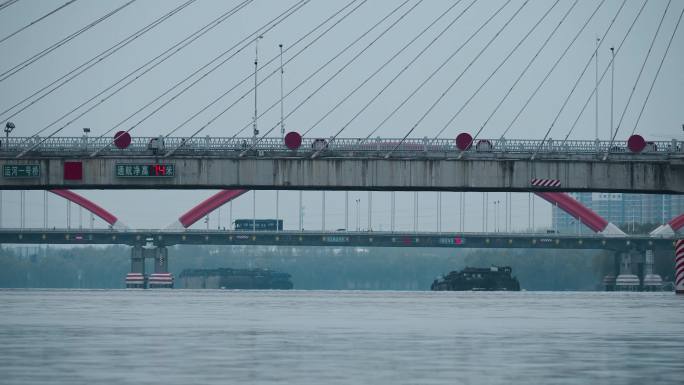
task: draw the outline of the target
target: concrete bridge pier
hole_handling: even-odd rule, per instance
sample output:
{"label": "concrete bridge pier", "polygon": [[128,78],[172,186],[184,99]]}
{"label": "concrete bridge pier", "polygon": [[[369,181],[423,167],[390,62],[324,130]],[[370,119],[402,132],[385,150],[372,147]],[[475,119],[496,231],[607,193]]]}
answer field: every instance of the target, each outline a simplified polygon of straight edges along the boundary
{"label": "concrete bridge pier", "polygon": [[126,276],[125,280],[126,288],[146,288],[145,263],[145,258],[144,251],[142,246],[136,245],[131,250],[131,267],[130,271]]}
{"label": "concrete bridge pier", "polygon": [[659,274],[654,274],[653,270],[654,264],[654,254],[652,250],[646,250],[644,256],[644,268],[642,288],[645,291],[662,291],[662,279]]}
{"label": "concrete bridge pier", "polygon": [[168,249],[164,246],[160,246],[155,249],[154,262],[154,273],[150,275],[148,285],[149,288],[173,288],[174,278],[172,274],[168,272]]}
{"label": "concrete bridge pier", "polygon": [[620,252],[620,267],[619,274],[616,279],[616,283],[615,288],[618,291],[638,291],[640,288],[640,281],[637,275],[633,274],[632,265],[632,256],[630,252]]}
{"label": "concrete bridge pier", "polygon": [[613,257],[613,265],[611,273],[603,277],[603,284],[606,291],[616,291],[616,277],[615,272],[619,271],[619,269],[621,254],[618,252],[616,252]]}

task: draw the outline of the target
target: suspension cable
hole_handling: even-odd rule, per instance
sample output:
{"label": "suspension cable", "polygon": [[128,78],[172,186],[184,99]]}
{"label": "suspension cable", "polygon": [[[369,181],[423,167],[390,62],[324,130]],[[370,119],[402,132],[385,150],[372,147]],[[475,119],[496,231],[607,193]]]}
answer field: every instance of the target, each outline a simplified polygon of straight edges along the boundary
{"label": "suspension cable", "polygon": [[[255,40],[252,37],[261,31],[260,35],[269,31],[278,24],[274,24],[269,27],[269,22],[258,30],[245,38],[223,53],[192,73],[130,115],[105,132],[101,137],[115,129],[146,108],[201,71],[206,68],[228,52],[249,39],[249,42],[240,48],[230,56],[221,62],[177,93],[171,98],[156,108],[129,128],[126,132],[130,131],[142,123],[178,97],[201,80],[217,69],[248,46]],[[248,75],[220,97],[216,98],[209,104],[204,107],[181,124],[164,136],[168,137],[194,118],[210,107],[227,94],[249,79],[252,75]],[[285,52],[294,47],[319,28],[357,1],[353,0],[347,4],[314,28],[301,37],[284,51]],[[261,70],[278,58],[274,57],[257,69]],[[300,8],[292,8],[292,13]],[[300,7],[306,4],[302,3]]]}
{"label": "suspension cable", "polygon": [[[192,77],[241,44],[244,44],[233,52],[233,53],[224,59],[211,69],[190,83],[170,98],[142,118],[122,133],[118,135],[106,145],[98,149],[89,155],[92,157],[97,155],[97,154],[113,145],[118,138],[125,133],[128,133],[148,119],[180,96],[214,71],[230,60],[247,47],[277,26],[307,4],[311,0],[302,0],[291,7],[280,15],[264,25],[259,29],[255,31],[212,60],[201,67],[182,80],[178,82],[154,99],[99,136],[101,138],[108,133],[112,131],[156,101],[170,92]],[[169,132],[165,137],[170,136]]]}
{"label": "suspension cable", "polygon": [[[325,63],[316,69],[284,95],[284,98],[287,98],[303,85],[324,69],[353,46],[377,27],[385,19],[383,19],[368,29],[354,40],[346,45],[343,49],[339,51]],[[259,114],[257,118],[260,118],[272,110],[275,106],[279,105],[280,101],[279,99],[266,109]],[[230,138],[234,138],[252,125],[252,121],[250,121],[234,134]]]}
{"label": "suspension cable", "polygon": [[[528,70],[535,61],[558,30],[578,3],[579,0],[575,0],[571,6],[565,13],[560,21],[547,37],[543,43],[530,60],[511,86],[499,101],[494,109],[484,121],[474,136],[471,142],[475,140],[483,130],[490,120],[496,113],[517,85],[527,72]],[[586,26],[596,13],[592,13],[584,26]]]}
{"label": "suspension cable", "polygon": [[[362,55],[386,34],[392,29],[420,4],[424,0],[420,0],[412,6],[395,20],[353,57],[348,61],[321,85],[304,99],[293,109],[287,114],[286,119],[295,112],[308,101],[318,92],[335,78],[358,58]],[[277,124],[272,127],[254,143],[248,148],[241,152],[240,156],[244,156],[249,151],[253,149],[278,126]],[[405,1],[397,8],[402,7],[409,1]]]}
{"label": "suspension cable", "polygon": [[[403,47],[399,50],[381,65],[370,75],[355,88],[344,97],[334,106],[328,111],[316,122],[303,132],[303,136],[305,136],[314,128],[324,120],[360,89],[377,74],[387,66],[421,36],[435,23],[445,15],[445,13],[439,16],[440,17],[417,35],[410,41],[402,46]],[[416,7],[424,0],[418,0],[408,12],[412,11]],[[459,3],[455,2],[452,7]],[[337,136],[336,134],[333,138]],[[395,21],[399,22],[400,20]]]}
{"label": "suspension cable", "polygon": [[627,101],[618,121],[618,124],[613,135],[612,140],[614,140],[618,132],[621,127],[623,120],[626,114],[627,110],[643,72],[644,68],[652,50],[654,44],[662,26],[663,22],[671,3],[671,0],[669,0],[661,18],[648,50],[646,54],[643,62],[634,84],[631,90]]}
{"label": "suspension cable", "polygon": [[[245,0],[237,5],[175,44],[163,52],[127,74],[109,86],[41,129],[33,135],[25,140],[22,144],[38,135],[81,108],[134,75],[133,78],[96,103],[56,130],[51,133],[40,141],[18,155],[17,157],[21,156],[35,148],[51,137],[58,133],[78,119],[94,109],[156,67],[220,24],[242,9],[254,0]],[[136,76],[135,74],[139,71],[160,58],[162,59],[152,65]]]}
{"label": "suspension cable", "polygon": [[[671,0],[670,0],[665,8],[656,31],[651,41],[649,49],[645,57],[638,75],[627,102],[621,116],[617,127],[619,128],[621,124],[634,92],[650,54],[658,34],[662,26],[665,17],[671,3]],[[588,103],[588,102],[583,105],[583,107],[565,137],[562,143],[564,144],[568,138],[574,130],[580,118],[583,114]],[[593,97],[593,92],[590,97]]]}
{"label": "suspension cable", "polygon": [[[328,143],[332,142],[362,113],[402,74],[447,31],[452,27],[455,23],[476,1],[472,1],[468,7],[467,7],[459,14],[445,27],[407,64],[378,92],[348,121],[331,137]],[[350,97],[373,77],[383,69],[400,54],[424,34],[461,2],[460,0],[455,2],[444,11],[417,35],[412,40],[407,43],[388,60],[382,65],[372,74],[365,79],[362,83],[349,93],[334,107],[305,132],[309,132],[338,107]],[[314,153],[314,158],[320,151],[320,150]]]}
{"label": "suspension cable", "polygon": [[465,68],[449,85],[418,120],[404,136],[384,157],[388,159],[392,152],[394,152],[430,113],[449,92],[468,70],[490,46],[517,15],[521,12],[524,7],[528,4],[529,0],[526,0],[492,37],[478,53],[468,64]]}
{"label": "suspension cable", "polygon": [[64,45],[85,32],[119,12],[133,3],[138,0],[129,0],[129,1],[104,15],[68,36],[57,42],[11,68],[0,74],[0,82],[5,80],[26,68],[43,57]]}
{"label": "suspension cable", "polygon": [[[406,0],[385,16],[372,27],[336,55],[298,85],[298,87],[312,77],[345,51],[353,45],[359,40],[374,29],[406,4],[410,0]],[[195,136],[236,105],[248,95],[254,92],[255,88],[250,88],[236,100],[219,113],[213,117],[198,130],[189,137],[188,140]],[[348,13],[314,39],[294,56],[289,58],[285,63],[286,64],[293,60],[301,52],[319,39],[339,23],[358,9],[362,5],[367,1],[364,0]],[[263,83],[280,70],[280,67],[273,71],[260,81],[257,86]],[[184,142],[166,154],[167,157],[183,146]],[[182,123],[173,130],[174,131],[183,126],[198,114],[196,114],[189,119]],[[246,128],[243,128],[231,137],[232,139]],[[280,119],[290,117],[291,113],[290,113]],[[234,88],[220,96],[220,98],[224,96]],[[263,116],[263,113],[257,117]],[[248,78],[242,80],[244,81],[248,79]],[[260,138],[257,143],[261,140]]]}
{"label": "suspension cable", "polygon": [[[584,113],[590,100],[596,92],[596,87],[589,96],[589,98],[585,102],[575,120],[570,128],[570,132],[566,136],[566,140],[570,134],[575,128],[575,127]],[[600,84],[608,71],[608,70],[613,62],[612,58],[603,72],[601,76],[597,81],[598,84]],[[622,45],[620,42],[620,47],[615,51],[617,55]],[[612,147],[612,139],[610,144]],[[608,158],[604,155],[604,159]],[[624,38],[622,42],[624,43]]]}
{"label": "suspension cable", "polygon": [[[336,136],[356,119],[360,115],[380,96],[407,70],[439,39],[466,13],[478,0],[474,0],[465,8],[446,26],[408,63],[369,101],[348,121],[343,125],[340,131]],[[373,130],[361,143],[365,142],[368,138],[374,134],[375,130]],[[454,6],[460,2],[459,0]]]}
{"label": "suspension cable", "polygon": [[[595,53],[604,41],[606,34],[604,34],[599,43],[597,48],[592,53],[586,63],[582,71],[576,80],[573,86],[564,101],[560,108],[539,144],[532,155],[530,159],[534,159],[537,153],[547,138],[555,124],[564,110],[584,75],[591,64],[593,58]],[[637,20],[641,14],[648,0],[645,0],[633,22],[626,34],[625,37],[626,38]]]}
{"label": "suspension cable", "polygon": [[[602,6],[606,0],[602,0],[593,12],[589,19],[584,23],[582,27],[575,35],[571,41],[566,47],[563,52],[554,63],[542,80],[537,86],[510,123],[508,125],[502,134],[501,137],[505,136],[538,92],[546,82],[558,65],[569,51],[592,19]],[[614,21],[617,17],[622,9],[626,0],[623,0],[622,4],[615,16]],[[606,32],[611,29],[609,28]]]}
{"label": "suspension cable", "polygon": [[659,65],[656,73],[651,84],[648,92],[640,111],[631,134],[634,134],[641,119],[643,113],[655,84],[671,45],[680,23],[684,14],[684,8],[683,8],[671,36],[665,51]]}
{"label": "suspension cable", "polygon": [[386,116],[376,128],[369,133],[364,140],[366,140],[376,132],[390,119],[419,91],[445,66],[468,44],[471,40],[503,10],[510,2],[512,0],[508,0],[492,14],[489,17],[484,23],[480,25],[478,29],[471,34],[465,41],[442,62],[438,67],[431,72],[429,76],[425,79],[405,98],[402,101],[391,113]]}
{"label": "suspension cable", "polygon": [[0,5],[0,11],[1,11],[10,6],[14,4],[20,0],[9,0],[2,3]]}
{"label": "suspension cable", "polygon": [[[556,0],[548,10],[544,14],[514,47],[509,52],[506,56],[465,102],[452,116],[434,137],[433,142],[440,136],[466,107],[479,93],[508,60],[547,17],[552,10],[556,7],[560,0]],[[479,135],[478,131],[475,136]]]}
{"label": "suspension cable", "polygon": [[[639,12],[630,26],[628,30],[617,49],[615,51],[615,55],[611,59],[608,66],[605,69],[602,75],[599,80],[599,84],[602,82],[603,78],[612,64],[614,63],[615,56],[618,55],[623,45],[630,33],[633,27],[646,4],[648,0],[645,0]],[[607,160],[611,148],[614,141],[615,136],[617,133],[617,129],[615,134],[611,136],[611,139],[604,155],[602,159],[603,161]],[[595,91],[595,90],[590,94],[590,99]]]}
{"label": "suspension cable", "polygon": [[[189,137],[188,140],[192,138],[211,124],[228,111],[240,101],[253,92],[255,88],[251,88],[244,93],[236,100],[218,114],[213,117]],[[372,31],[379,25],[403,7],[409,0],[406,0],[395,8],[388,14],[386,15],[372,27],[368,32]],[[170,156],[187,142],[187,140],[167,153],[165,156]],[[260,85],[279,70],[279,69],[274,70],[274,71],[259,82]],[[289,112],[284,118],[288,118],[296,109]],[[327,29],[318,37],[314,41],[321,37],[323,34],[327,33]],[[255,144],[260,142],[262,138],[259,138]],[[286,63],[290,62],[294,58],[290,58]]]}
{"label": "suspension cable", "polygon": [[0,44],[12,37],[43,20],[77,1],[78,0],[70,0],[53,10],[24,26],[4,37],[0,39]]}
{"label": "suspension cable", "polygon": [[113,46],[101,52],[64,75],[38,90],[0,113],[0,115],[3,115],[56,84],[56,86],[13,113],[5,118],[0,118],[0,121],[5,121],[10,119],[34,105],[36,103],[71,81],[87,70],[98,64],[103,60],[115,53],[148,32],[164,22],[180,11],[196,1],[197,0],[189,0],[184,3],[117,43]]}

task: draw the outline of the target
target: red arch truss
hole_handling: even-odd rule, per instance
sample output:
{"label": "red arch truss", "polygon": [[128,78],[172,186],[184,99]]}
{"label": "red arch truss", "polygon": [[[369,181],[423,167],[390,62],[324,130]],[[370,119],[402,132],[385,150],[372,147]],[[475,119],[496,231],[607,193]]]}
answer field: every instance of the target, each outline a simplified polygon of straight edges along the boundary
{"label": "red arch truss", "polygon": [[[554,192],[539,192],[534,193],[552,204],[557,206],[596,232],[608,235],[625,235],[622,231],[599,215],[576,200],[566,193]],[[241,190],[222,190],[189,210],[186,213],[179,217],[178,221],[169,226],[169,228],[187,228],[203,217],[222,205],[240,196],[249,190],[239,189]],[[680,226],[684,226],[684,216],[682,216]]]}
{"label": "red arch truss", "polygon": [[82,207],[96,215],[115,228],[127,228],[124,224],[118,220],[118,218],[105,209],[84,197],[70,190],[47,190],[52,193],[68,200]]}
{"label": "red arch truss", "polygon": [[677,232],[678,231],[684,227],[684,214],[682,214],[678,216],[669,221],[668,224],[673,230],[673,231]]}
{"label": "red arch truss", "polygon": [[179,217],[178,221],[170,225],[168,228],[187,228],[189,227],[203,217],[224,204],[234,199],[247,192],[249,190],[222,190],[198,204]]}
{"label": "red arch truss", "polygon": [[666,224],[661,225],[650,233],[651,235],[658,236],[672,236],[684,227],[684,214],[680,214],[680,215],[672,219]]}
{"label": "red arch truss", "polygon": [[576,200],[566,193],[548,192],[538,192],[535,194],[552,204],[552,205],[556,205],[570,215],[577,219],[595,232],[601,232],[608,226],[608,222],[603,218]]}
{"label": "red arch truss", "polygon": [[609,222],[592,210],[582,204],[567,193],[553,192],[536,192],[535,194],[554,205],[555,205],[584,224],[595,232],[606,235],[621,236],[626,234],[616,226]]}

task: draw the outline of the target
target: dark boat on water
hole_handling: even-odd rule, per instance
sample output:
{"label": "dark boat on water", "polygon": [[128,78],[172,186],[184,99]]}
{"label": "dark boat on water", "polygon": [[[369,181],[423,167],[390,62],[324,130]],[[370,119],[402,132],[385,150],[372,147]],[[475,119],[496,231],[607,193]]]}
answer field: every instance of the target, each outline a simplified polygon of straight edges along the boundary
{"label": "dark boat on water", "polygon": [[467,267],[461,271],[452,271],[445,276],[437,278],[431,285],[431,290],[436,291],[520,291],[520,286],[517,278],[511,276],[512,270],[509,266],[492,266],[489,268],[481,268]]}
{"label": "dark boat on water", "polygon": [[187,269],[182,271],[179,277],[179,287],[189,289],[265,289],[288,290],[293,288],[290,274],[266,269],[243,269],[220,268],[216,269]]}

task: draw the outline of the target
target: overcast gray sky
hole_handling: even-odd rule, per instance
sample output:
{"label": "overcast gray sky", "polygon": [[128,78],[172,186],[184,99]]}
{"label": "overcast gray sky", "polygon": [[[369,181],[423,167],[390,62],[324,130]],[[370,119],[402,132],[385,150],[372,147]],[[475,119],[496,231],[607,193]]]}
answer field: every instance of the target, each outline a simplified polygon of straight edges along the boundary
{"label": "overcast gray sky", "polygon": [[[524,1],[513,0],[375,135],[401,138],[456,77],[468,67],[463,77],[416,129],[412,137],[434,136],[499,64],[506,55],[554,3],[547,0],[530,0],[515,19],[469,69],[470,62]],[[232,7],[237,1],[199,0],[12,119],[18,136],[31,135]],[[59,136],[80,136],[84,126],[92,129],[91,135],[101,135],[131,113],[296,2],[257,0],[90,112],[62,129]],[[182,1],[138,0],[115,15],[1,83],[0,106],[2,111],[179,5]],[[304,131],[450,6],[451,2],[423,1],[372,47],[286,120],[287,130]],[[542,138],[595,48],[595,37],[603,34],[623,1],[607,0],[508,134],[509,138]],[[501,5],[505,0],[479,1],[393,84],[376,102],[343,132],[342,137],[364,137]],[[478,129],[573,2],[560,0],[539,26],[441,135],[448,138]],[[0,44],[0,71],[5,71],[122,4],[126,1],[78,1]],[[133,227],[163,227],[214,191],[82,191],[85,195],[113,212]],[[150,136],[166,133],[253,71],[254,49],[251,45],[131,132],[135,136]],[[679,29],[664,64],[637,131],[650,140],[684,139],[682,104],[684,43]],[[369,0],[285,67],[285,93],[397,6],[400,2]],[[484,130],[480,137],[499,137],[599,2],[581,0]],[[614,110],[618,121],[668,1],[649,1],[616,59]],[[463,0],[341,107],[311,130],[311,136],[331,136],[473,0]],[[278,43],[287,47],[348,2],[313,0],[261,39],[259,56],[262,63],[278,55]],[[671,5],[619,131],[618,140],[624,140],[630,133],[684,3],[674,0]],[[398,12],[285,100],[286,114],[337,71],[394,20],[418,1],[410,0]],[[0,37],[4,37],[66,1],[22,0],[0,12]],[[549,136],[563,139],[594,86],[594,65],[593,61]],[[204,130],[200,135],[231,136],[250,121],[254,102],[250,95]],[[643,2],[628,0],[599,51],[599,70],[607,67],[611,46],[619,44]],[[250,80],[176,132],[183,137],[189,135],[252,87]],[[610,76],[599,86],[599,138],[607,138],[610,127]],[[326,228],[344,227],[344,192],[328,192]],[[432,231],[436,225],[436,193],[420,193],[420,228]],[[305,192],[305,228],[320,228],[321,192]],[[373,228],[389,228],[389,193],[374,193]],[[443,229],[458,229],[458,193],[443,193]],[[282,192],[280,208],[288,229],[297,227],[298,192]],[[467,194],[467,230],[481,230],[482,193]],[[275,76],[259,87],[259,109],[263,111],[280,98],[280,79]],[[19,192],[3,193],[3,226],[19,224]],[[398,227],[413,228],[413,194],[397,194]],[[570,139],[593,139],[595,108],[592,100]],[[262,191],[257,192],[257,217],[267,218],[275,215],[275,193]],[[528,194],[513,194],[514,217],[519,228],[528,226]],[[42,192],[29,192],[29,225],[43,225]],[[65,204],[59,197],[49,198],[50,226],[64,224]],[[360,199],[361,224],[367,226],[367,193],[350,194],[350,228],[355,224],[355,199]],[[233,218],[252,217],[251,192],[234,202]],[[278,123],[280,110],[276,108],[258,121],[262,133]],[[549,207],[538,200],[536,224],[549,222]],[[489,194],[490,216],[494,211],[494,200],[503,200],[503,194]],[[149,109],[122,125],[131,128]],[[47,134],[70,120],[71,116],[46,131]],[[221,219],[227,227],[228,215],[224,206]],[[275,63],[260,74],[264,76],[276,69]],[[286,60],[305,43],[284,54]],[[218,218],[212,214],[212,228]]]}

